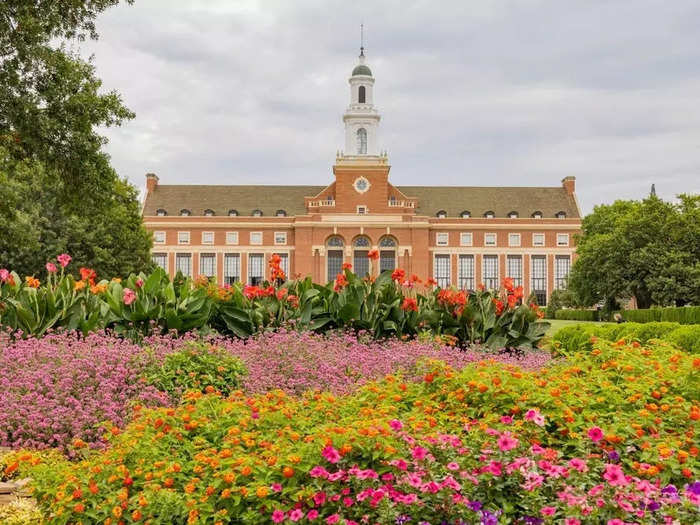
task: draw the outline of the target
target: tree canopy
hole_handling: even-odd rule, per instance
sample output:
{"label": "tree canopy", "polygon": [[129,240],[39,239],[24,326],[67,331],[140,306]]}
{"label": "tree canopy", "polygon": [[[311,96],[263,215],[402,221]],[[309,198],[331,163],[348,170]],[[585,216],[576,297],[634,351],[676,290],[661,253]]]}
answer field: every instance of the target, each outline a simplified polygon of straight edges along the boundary
{"label": "tree canopy", "polygon": [[680,195],[678,203],[666,202],[652,195],[641,201],[617,201],[613,204],[596,206],[593,213],[584,218],[580,237],[577,246],[577,256],[569,278],[569,287],[586,306],[601,301],[609,303],[618,298],[634,297],[639,308],[647,308],[653,305],[669,305],[700,304],[700,195]]}

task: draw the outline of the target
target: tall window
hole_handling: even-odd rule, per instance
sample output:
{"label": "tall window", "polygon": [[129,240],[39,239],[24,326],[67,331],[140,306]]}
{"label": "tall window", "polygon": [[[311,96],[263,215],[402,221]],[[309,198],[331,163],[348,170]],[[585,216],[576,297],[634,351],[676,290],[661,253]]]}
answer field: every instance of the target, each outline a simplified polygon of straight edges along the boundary
{"label": "tall window", "polygon": [[364,277],[369,274],[369,260],[367,256],[371,243],[367,237],[357,237],[353,242],[354,249],[353,254],[353,268],[355,273],[360,277]]}
{"label": "tall window", "polygon": [[459,288],[463,290],[474,290],[474,255],[460,255],[459,258],[458,274],[459,282]]}
{"label": "tall window", "polygon": [[361,128],[357,130],[357,150],[358,154],[362,155],[363,154],[367,154],[367,132],[365,128]]}
{"label": "tall window", "polygon": [[200,254],[200,269],[199,274],[208,277],[214,277],[216,274],[216,254]]}
{"label": "tall window", "polygon": [[387,270],[394,270],[396,266],[396,241],[390,237],[384,237],[379,241],[380,255],[380,273]]}
{"label": "tall window", "polygon": [[358,92],[358,102],[361,103],[365,103],[366,99],[366,90],[365,86],[360,86]]}
{"label": "tall window", "polygon": [[531,259],[531,267],[532,283],[531,287],[532,291],[536,295],[538,306],[546,306],[547,298],[546,273],[546,256],[542,255],[533,255]]}
{"label": "tall window", "polygon": [[570,256],[567,255],[563,256],[557,255],[555,258],[555,289],[563,289],[567,288],[567,284],[570,267]]}
{"label": "tall window", "polygon": [[285,254],[279,254],[280,260],[280,267],[283,271],[288,280],[289,276],[289,257],[287,253],[283,253]]}
{"label": "tall window", "polygon": [[254,285],[259,285],[263,282],[264,278],[264,254],[249,254],[249,266],[248,270],[249,280],[249,284]]}
{"label": "tall window", "polygon": [[191,272],[192,268],[191,263],[191,254],[182,254],[178,253],[176,256],[176,273],[179,272],[186,276],[191,276]]}
{"label": "tall window", "polygon": [[437,282],[438,286],[445,288],[450,286],[450,255],[446,254],[436,254],[434,260],[434,278]]}
{"label": "tall window", "polygon": [[163,269],[167,271],[167,254],[163,253],[153,253],[152,256],[152,262]]}
{"label": "tall window", "polygon": [[235,282],[240,281],[240,254],[224,254],[224,284],[232,285]]}
{"label": "tall window", "polygon": [[507,255],[507,269],[506,276],[513,279],[514,287],[522,286],[523,283],[522,278],[522,257],[518,255]]}
{"label": "tall window", "polygon": [[327,277],[328,282],[333,281],[336,277],[336,275],[342,271],[343,257],[343,249],[344,243],[342,238],[338,236],[332,236],[326,243],[328,247],[327,254]]}
{"label": "tall window", "polygon": [[499,285],[498,272],[498,255],[483,255],[483,281],[487,289],[498,289]]}

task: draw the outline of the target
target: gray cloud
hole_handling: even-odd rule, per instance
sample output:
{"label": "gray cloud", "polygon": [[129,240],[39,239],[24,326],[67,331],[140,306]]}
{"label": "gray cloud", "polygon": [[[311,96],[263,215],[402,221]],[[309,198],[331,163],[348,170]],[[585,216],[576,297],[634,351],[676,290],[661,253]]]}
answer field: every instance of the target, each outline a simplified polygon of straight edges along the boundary
{"label": "gray cloud", "polygon": [[121,5],[98,18],[99,42],[83,44],[85,54],[95,53],[95,63],[106,88],[118,90],[137,117],[123,127],[107,130],[114,167],[139,187],[146,171],[157,171],[163,183],[271,183],[322,184],[332,180],[331,164],[343,141],[342,114],[348,101],[347,77],[356,62],[359,22],[367,27],[367,56],[376,78],[375,101],[383,115],[381,143],[389,151],[393,181],[398,184],[557,185],[563,176],[576,175],[583,211],[590,211],[595,204],[646,195],[653,181],[664,198],[683,192],[700,192],[700,6],[696,0],[606,0],[453,2],[417,1],[349,2],[337,1],[193,1],[137,0],[133,6]]}

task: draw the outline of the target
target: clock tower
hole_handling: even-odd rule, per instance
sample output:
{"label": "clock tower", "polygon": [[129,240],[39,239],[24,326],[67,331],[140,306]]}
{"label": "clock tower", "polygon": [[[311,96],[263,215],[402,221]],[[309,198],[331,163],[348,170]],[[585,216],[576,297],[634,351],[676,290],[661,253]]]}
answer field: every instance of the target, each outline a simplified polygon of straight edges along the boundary
{"label": "clock tower", "polygon": [[359,63],[355,66],[349,79],[350,91],[350,102],[343,116],[345,127],[345,145],[344,156],[378,157],[380,153],[378,145],[378,125],[381,117],[374,105],[373,89],[375,80],[370,69],[366,64],[364,49],[362,46],[359,57]]}

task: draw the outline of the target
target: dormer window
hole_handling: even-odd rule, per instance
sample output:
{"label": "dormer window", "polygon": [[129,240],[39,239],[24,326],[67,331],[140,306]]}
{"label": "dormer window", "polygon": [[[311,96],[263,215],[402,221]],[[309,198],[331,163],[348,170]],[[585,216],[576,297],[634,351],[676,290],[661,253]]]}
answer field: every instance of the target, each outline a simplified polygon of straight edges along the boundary
{"label": "dormer window", "polygon": [[538,219],[542,219],[543,215],[541,211],[535,211],[532,215],[533,218]]}
{"label": "dormer window", "polygon": [[215,214],[215,212],[211,209],[206,209],[204,212],[204,216],[214,216]]}
{"label": "dormer window", "polygon": [[262,210],[258,209],[254,209],[256,210],[253,210],[252,215],[254,217],[259,217],[263,216],[263,214]]}
{"label": "dormer window", "polygon": [[465,210],[461,212],[460,217],[463,218],[470,218],[471,216],[471,215],[470,211]]}
{"label": "dormer window", "polygon": [[447,217],[447,213],[445,210],[441,210],[436,213],[436,217],[440,219],[443,219]]}
{"label": "dormer window", "polygon": [[238,211],[234,209],[230,209],[228,212],[228,216],[239,216],[239,212]]}
{"label": "dormer window", "polygon": [[332,203],[334,199],[333,195],[329,194],[328,194],[326,198],[326,201],[330,203],[331,201]]}
{"label": "dormer window", "polygon": [[280,209],[276,211],[276,216],[279,217],[283,217],[287,216],[286,210]]}
{"label": "dormer window", "polygon": [[180,216],[191,216],[191,211],[187,209],[181,209],[180,212]]}
{"label": "dormer window", "polygon": [[156,211],[156,215],[159,216],[167,216],[167,212],[166,210],[161,208]]}
{"label": "dormer window", "polygon": [[495,218],[495,213],[492,211],[488,211],[484,213],[484,217],[488,219],[492,219]]}
{"label": "dormer window", "polygon": [[566,219],[566,214],[564,211],[560,211],[556,214],[556,218],[561,219]]}
{"label": "dormer window", "polygon": [[508,217],[511,219],[516,219],[520,216],[519,215],[517,211],[511,211],[510,213],[509,211]]}

